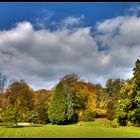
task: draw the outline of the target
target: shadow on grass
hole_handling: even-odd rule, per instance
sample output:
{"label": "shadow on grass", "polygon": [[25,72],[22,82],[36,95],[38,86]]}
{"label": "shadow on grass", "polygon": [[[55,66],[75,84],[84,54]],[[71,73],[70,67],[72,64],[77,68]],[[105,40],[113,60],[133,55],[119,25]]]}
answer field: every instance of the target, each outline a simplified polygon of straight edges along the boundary
{"label": "shadow on grass", "polygon": [[2,126],[5,128],[21,128],[26,126]]}
{"label": "shadow on grass", "polygon": [[43,127],[43,125],[37,124],[39,125],[35,124],[34,125],[24,126],[17,126],[19,125],[15,126],[4,126],[2,127],[9,128],[19,128],[32,127]]}
{"label": "shadow on grass", "polygon": [[42,127],[45,126],[40,124],[38,125],[34,124],[36,125],[26,126],[27,127]]}

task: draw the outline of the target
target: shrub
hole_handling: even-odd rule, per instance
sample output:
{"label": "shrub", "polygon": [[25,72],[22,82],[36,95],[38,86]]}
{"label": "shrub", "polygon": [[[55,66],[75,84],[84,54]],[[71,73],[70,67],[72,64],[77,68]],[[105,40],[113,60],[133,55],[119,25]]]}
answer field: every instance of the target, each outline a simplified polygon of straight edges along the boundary
{"label": "shrub", "polygon": [[128,128],[130,126],[133,126],[133,123],[130,121],[128,121],[127,124]]}
{"label": "shrub", "polygon": [[88,110],[85,110],[82,114],[80,120],[81,121],[86,121],[84,122],[89,121],[94,121],[95,120],[94,115],[93,113]]}
{"label": "shrub", "polygon": [[111,126],[115,128],[118,128],[119,126],[119,124],[117,118],[116,118],[111,122]]}
{"label": "shrub", "polygon": [[96,118],[103,117],[101,118],[107,117],[107,110],[105,109],[96,108],[94,114],[94,115]]}

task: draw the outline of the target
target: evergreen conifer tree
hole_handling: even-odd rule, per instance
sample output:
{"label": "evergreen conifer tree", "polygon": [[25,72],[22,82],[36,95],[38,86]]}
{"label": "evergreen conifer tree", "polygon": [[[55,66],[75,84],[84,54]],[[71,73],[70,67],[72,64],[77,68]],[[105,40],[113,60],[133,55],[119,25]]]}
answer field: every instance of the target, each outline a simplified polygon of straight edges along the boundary
{"label": "evergreen conifer tree", "polygon": [[67,115],[66,117],[67,105],[66,95],[64,91],[63,85],[60,81],[56,87],[55,93],[51,103],[48,111],[48,115],[49,119],[52,124],[64,124],[66,123]]}

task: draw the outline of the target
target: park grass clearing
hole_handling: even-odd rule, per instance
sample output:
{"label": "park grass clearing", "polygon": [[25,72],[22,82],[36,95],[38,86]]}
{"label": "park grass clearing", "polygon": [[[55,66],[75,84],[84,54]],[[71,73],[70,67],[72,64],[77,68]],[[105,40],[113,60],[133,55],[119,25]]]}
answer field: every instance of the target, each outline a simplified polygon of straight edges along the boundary
{"label": "park grass clearing", "polygon": [[[80,122],[77,124],[65,125],[53,125],[49,124],[45,125],[36,125],[19,127],[15,127],[11,128],[6,126],[0,126],[0,138],[140,138],[140,128],[138,127],[124,127],[114,128],[109,125],[110,123],[111,122],[105,119],[97,119],[93,122]],[[78,126],[79,123],[83,125],[80,126],[79,124]]]}

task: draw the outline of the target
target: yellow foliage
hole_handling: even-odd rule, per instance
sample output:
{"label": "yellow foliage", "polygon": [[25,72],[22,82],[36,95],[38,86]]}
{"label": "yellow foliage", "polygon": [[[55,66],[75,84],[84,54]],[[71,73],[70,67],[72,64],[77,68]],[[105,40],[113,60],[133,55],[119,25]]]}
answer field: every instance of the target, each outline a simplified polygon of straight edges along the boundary
{"label": "yellow foliage", "polygon": [[107,109],[105,109],[95,108],[95,114],[98,114],[100,116],[105,116],[107,113]]}

